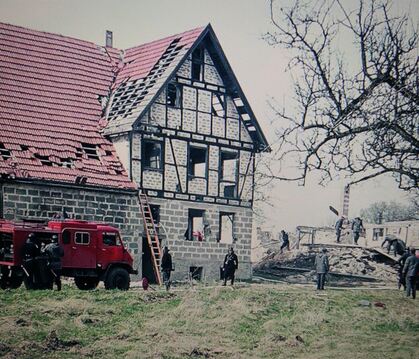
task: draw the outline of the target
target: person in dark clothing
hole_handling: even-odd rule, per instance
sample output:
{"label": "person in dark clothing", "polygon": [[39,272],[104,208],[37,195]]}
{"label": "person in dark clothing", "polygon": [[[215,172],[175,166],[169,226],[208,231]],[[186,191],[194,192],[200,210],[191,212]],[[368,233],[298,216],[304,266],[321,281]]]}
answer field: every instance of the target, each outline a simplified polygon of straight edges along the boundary
{"label": "person in dark clothing", "polygon": [[341,233],[342,231],[345,218],[342,215],[341,218],[337,221],[335,225],[336,237],[336,242],[339,243],[340,241]]}
{"label": "person in dark clothing", "polygon": [[281,232],[282,244],[280,248],[280,252],[281,254],[283,253],[283,249],[286,248],[287,248],[289,252],[290,248],[289,243],[289,237],[287,233],[283,230],[281,230]]}
{"label": "person in dark clothing", "polygon": [[234,253],[234,249],[230,246],[228,253],[225,257],[223,265],[224,271],[224,281],[223,286],[226,286],[227,280],[230,279],[231,281],[231,285],[235,284],[234,283],[235,275],[235,271],[237,270],[238,266],[238,258],[236,254]]}
{"label": "person in dark clothing", "polygon": [[44,249],[44,253],[46,254],[48,259],[47,264],[49,269],[53,276],[53,280],[57,286],[57,290],[60,291],[62,286],[61,281],[61,276],[62,266],[61,259],[64,255],[64,251],[62,247],[58,243],[58,239],[57,235],[53,235],[50,243],[46,245]]}
{"label": "person in dark clothing", "polygon": [[317,276],[317,290],[324,290],[325,278],[329,270],[329,264],[326,247],[325,249],[324,247],[321,252],[317,254],[315,260],[315,264]]}
{"label": "person in dark clothing", "polygon": [[398,261],[399,268],[398,271],[398,289],[400,289],[402,285],[403,286],[403,290],[406,290],[406,282],[405,278],[403,274],[403,269],[406,261],[409,256],[411,256],[411,253],[409,248],[406,248],[406,251]]}
{"label": "person in dark clothing", "polygon": [[163,252],[163,254],[161,264],[161,268],[163,276],[163,281],[166,287],[167,292],[170,288],[171,283],[170,279],[172,268],[172,257],[167,246],[165,246]]}
{"label": "person in dark clothing", "polygon": [[38,246],[35,242],[35,237],[34,233],[30,233],[22,249],[23,261],[22,267],[26,276],[25,281],[26,288],[33,289],[36,287],[36,283],[40,280],[37,278],[36,271],[35,258],[40,255],[40,250]]}
{"label": "person in dark clothing", "polygon": [[390,254],[390,251],[393,247],[394,255],[395,257],[397,254],[402,255],[405,253],[406,247],[404,242],[395,236],[390,234],[386,235],[385,239],[380,247],[384,247],[386,243],[388,243],[387,248],[387,253]]}
{"label": "person in dark clothing", "polygon": [[353,220],[351,228],[353,233],[353,236],[354,242],[357,246],[361,231],[364,229],[362,219],[358,217],[357,217]]}
{"label": "person in dark clothing", "polygon": [[411,250],[411,254],[406,260],[403,270],[403,274],[406,279],[406,297],[410,297],[411,294],[414,300],[416,297],[416,280],[418,275],[419,267],[419,260],[416,256],[416,251],[413,247]]}

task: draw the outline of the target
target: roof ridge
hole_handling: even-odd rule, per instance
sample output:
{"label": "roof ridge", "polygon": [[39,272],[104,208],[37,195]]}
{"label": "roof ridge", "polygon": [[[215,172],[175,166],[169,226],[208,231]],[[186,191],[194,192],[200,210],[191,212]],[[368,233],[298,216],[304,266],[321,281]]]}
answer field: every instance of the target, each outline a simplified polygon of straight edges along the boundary
{"label": "roof ridge", "polygon": [[209,26],[209,24],[208,24],[204,26],[201,26],[179,33],[166,36],[158,38],[155,39],[135,46],[124,49],[124,51],[132,50],[161,41],[166,40],[170,38],[182,37],[186,34],[188,33],[192,33],[198,30],[202,32],[205,28]]}
{"label": "roof ridge", "polygon": [[105,47],[103,45],[99,45],[92,41],[82,39],[71,36],[65,35],[58,33],[35,29],[19,25],[12,24],[0,21],[0,28],[1,30],[3,24],[8,27],[17,28],[23,30],[27,33],[35,32],[35,33],[48,35],[51,36],[57,37],[70,40],[75,40],[75,41],[101,47]]}

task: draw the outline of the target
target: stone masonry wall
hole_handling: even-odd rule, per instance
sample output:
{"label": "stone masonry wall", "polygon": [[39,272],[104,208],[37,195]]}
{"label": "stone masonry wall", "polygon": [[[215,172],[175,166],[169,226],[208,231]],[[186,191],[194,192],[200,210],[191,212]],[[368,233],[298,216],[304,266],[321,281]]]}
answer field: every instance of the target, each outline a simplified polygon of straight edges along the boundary
{"label": "stone masonry wall", "polygon": [[[251,277],[251,268],[250,257],[251,249],[252,215],[252,209],[211,204],[149,198],[151,204],[160,205],[160,216],[167,238],[161,245],[168,245],[171,249],[176,270],[172,278],[181,280],[187,278],[189,267],[194,266],[202,266],[204,279],[210,280],[219,278],[219,268],[229,247],[233,245],[239,258],[239,269],[237,273],[237,278],[247,279]],[[3,213],[5,219],[16,220],[26,217],[50,219],[55,213],[65,211],[74,218],[83,220],[105,222],[120,229],[122,236],[134,258],[134,266],[138,269],[141,277],[142,263],[142,243],[143,225],[136,195],[123,192],[108,192],[104,190],[79,189],[48,185],[37,185],[26,183],[4,183],[2,187],[3,195]],[[212,232],[210,236],[204,242],[186,241],[184,235],[188,225],[188,208],[204,209]],[[216,239],[219,234],[219,212],[235,213],[235,234],[237,240],[234,244],[217,243]]]}
{"label": "stone masonry wall", "polygon": [[[239,261],[239,268],[236,274],[236,278],[247,279],[251,278],[251,247],[252,225],[252,210],[248,208],[235,207],[212,204],[181,201],[166,200],[155,198],[150,198],[150,203],[160,206],[160,221],[164,228],[163,231],[167,239],[163,241],[162,245],[168,245],[171,251],[175,268],[173,275],[174,280],[184,280],[187,278],[190,266],[203,267],[203,279],[208,280],[219,279],[219,269],[222,264],[229,247],[233,246],[238,257]],[[211,232],[208,238],[201,242],[197,241],[189,241],[185,239],[185,233],[188,227],[188,209],[198,209],[205,210],[205,217],[210,226]],[[235,242],[230,244],[217,242],[220,226],[220,212],[234,213],[234,235],[237,239]]]}
{"label": "stone masonry wall", "polygon": [[54,214],[65,210],[70,216],[82,220],[104,222],[120,229],[122,238],[128,245],[129,251],[134,256],[135,266],[141,267],[142,236],[143,228],[139,206],[136,195],[125,192],[113,192],[90,190],[85,190],[47,185],[49,186],[13,183],[3,183],[3,213],[5,219],[16,220],[26,217],[45,219],[51,219]]}

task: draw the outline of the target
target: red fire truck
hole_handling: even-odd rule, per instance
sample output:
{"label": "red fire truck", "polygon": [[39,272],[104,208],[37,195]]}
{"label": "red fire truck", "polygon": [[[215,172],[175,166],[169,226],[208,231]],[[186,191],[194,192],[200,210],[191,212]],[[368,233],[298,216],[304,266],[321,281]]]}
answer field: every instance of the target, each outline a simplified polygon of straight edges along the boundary
{"label": "red fire truck", "polygon": [[[62,259],[62,276],[73,277],[78,288],[85,290],[97,288],[99,281],[104,281],[105,289],[115,289],[128,290],[130,283],[130,274],[138,274],[133,268],[133,258],[125,247],[118,230],[111,226],[104,224],[75,220],[51,220],[47,224],[33,221],[14,222],[0,219],[0,288],[19,288],[23,281],[28,289],[34,288],[34,284],[25,268],[25,262],[23,258],[23,248],[30,234],[38,248],[50,242],[53,235],[58,236],[58,242],[64,250],[64,255]],[[52,289],[52,278],[50,285]]]}

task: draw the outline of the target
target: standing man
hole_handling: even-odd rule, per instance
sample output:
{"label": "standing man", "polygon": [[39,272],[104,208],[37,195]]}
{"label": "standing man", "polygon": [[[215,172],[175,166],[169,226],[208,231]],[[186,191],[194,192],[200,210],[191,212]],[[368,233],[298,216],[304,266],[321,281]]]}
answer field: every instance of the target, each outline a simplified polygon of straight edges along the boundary
{"label": "standing man", "polygon": [[48,257],[48,267],[51,272],[58,291],[61,291],[62,284],[61,283],[61,276],[62,266],[61,259],[64,255],[64,251],[62,247],[58,243],[58,239],[57,235],[53,235],[50,243],[45,246],[44,252]]}
{"label": "standing man", "polygon": [[226,286],[227,280],[231,278],[231,285],[235,284],[234,283],[235,275],[235,271],[237,270],[238,266],[238,258],[234,251],[233,247],[230,247],[228,253],[225,257],[224,262],[224,281],[223,286]]}
{"label": "standing man", "polygon": [[335,225],[336,235],[336,242],[338,243],[340,242],[341,232],[343,228],[344,219],[345,219],[342,215],[341,218],[337,221]]}
{"label": "standing man", "polygon": [[416,297],[416,279],[418,274],[419,266],[419,260],[415,255],[416,251],[413,247],[411,250],[411,254],[406,260],[403,270],[403,274],[406,279],[406,296],[409,297],[412,293],[412,298],[415,299]]}
{"label": "standing man", "polygon": [[407,258],[411,256],[411,253],[409,248],[406,248],[405,252],[401,258],[398,261],[399,268],[398,271],[399,280],[398,281],[398,289],[400,289],[402,285],[403,287],[403,289],[406,290],[406,281],[404,276],[403,273],[404,266],[407,259]]}
{"label": "standing man", "polygon": [[323,248],[321,252],[317,254],[315,260],[315,264],[317,276],[317,290],[324,290],[325,278],[325,277],[329,270],[329,263],[328,258],[326,253],[328,249],[324,248]]}
{"label": "standing man", "polygon": [[281,254],[283,253],[283,249],[286,248],[287,248],[289,252],[290,248],[289,243],[289,237],[287,233],[283,230],[281,230],[281,232],[282,244],[280,248],[280,252]]}
{"label": "standing man", "polygon": [[27,238],[26,242],[23,246],[23,264],[22,266],[27,277],[25,279],[25,284],[28,289],[34,289],[38,283],[39,279],[37,273],[37,269],[35,265],[35,258],[40,254],[40,250],[35,241],[35,237],[34,233],[30,233]]}
{"label": "standing man", "polygon": [[352,228],[354,242],[357,246],[358,244],[358,240],[360,236],[361,231],[365,230],[364,229],[362,219],[359,217],[357,217],[353,220],[351,230]]}
{"label": "standing man", "polygon": [[169,291],[171,283],[170,279],[172,268],[172,257],[167,246],[165,246],[163,252],[162,260],[161,263],[161,267],[163,275],[163,281],[166,287],[166,291]]}

